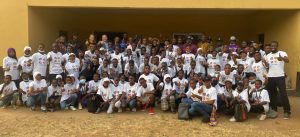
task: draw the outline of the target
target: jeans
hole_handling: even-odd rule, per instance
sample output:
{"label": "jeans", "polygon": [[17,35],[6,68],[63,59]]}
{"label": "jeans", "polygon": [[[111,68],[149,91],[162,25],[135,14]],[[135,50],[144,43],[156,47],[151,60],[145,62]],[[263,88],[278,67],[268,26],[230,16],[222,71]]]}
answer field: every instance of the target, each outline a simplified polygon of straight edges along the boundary
{"label": "jeans", "polygon": [[19,95],[18,91],[17,93],[14,93],[10,95],[4,97],[0,99],[0,107],[9,105],[10,104],[12,105],[16,105],[17,100],[19,96]]}
{"label": "jeans", "polygon": [[69,95],[71,96],[66,100],[60,102],[60,106],[62,110],[63,109],[70,106],[74,106],[77,100],[77,94],[71,94],[73,95]]}
{"label": "jeans", "polygon": [[277,111],[277,101],[278,97],[277,86],[279,89],[280,95],[284,111],[284,112],[289,113],[290,113],[290,105],[286,90],[285,78],[284,76],[282,77],[269,77],[268,90],[270,97],[270,105],[273,110]]}
{"label": "jeans", "polygon": [[39,93],[39,94],[31,96],[28,97],[27,102],[27,106],[30,107],[37,105],[39,102],[41,106],[45,106],[46,98],[47,98],[47,94],[45,93]]}
{"label": "jeans", "polygon": [[212,106],[204,103],[194,102],[191,104],[191,108],[189,110],[189,114],[192,115],[197,115],[195,114],[199,113],[204,117],[210,117],[210,116],[212,112]]}
{"label": "jeans", "polygon": [[129,108],[132,109],[137,107],[137,103],[136,99],[131,99],[128,103]]}

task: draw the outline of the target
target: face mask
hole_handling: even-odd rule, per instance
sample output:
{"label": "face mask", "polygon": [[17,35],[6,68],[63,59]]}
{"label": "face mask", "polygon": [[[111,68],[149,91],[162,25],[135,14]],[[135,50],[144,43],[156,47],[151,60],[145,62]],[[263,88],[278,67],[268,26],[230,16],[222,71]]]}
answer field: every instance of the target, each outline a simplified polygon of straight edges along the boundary
{"label": "face mask", "polygon": [[81,79],[80,82],[82,84],[84,84],[86,81],[86,79]]}
{"label": "face mask", "polygon": [[256,83],[255,82],[255,80],[250,80],[249,82],[252,84]]}

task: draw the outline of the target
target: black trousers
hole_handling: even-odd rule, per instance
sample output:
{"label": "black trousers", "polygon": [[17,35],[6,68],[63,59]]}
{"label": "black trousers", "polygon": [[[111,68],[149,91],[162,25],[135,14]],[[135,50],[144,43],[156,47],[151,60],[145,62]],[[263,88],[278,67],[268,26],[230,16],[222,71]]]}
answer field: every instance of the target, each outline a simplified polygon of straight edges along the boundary
{"label": "black trousers", "polygon": [[285,113],[290,113],[290,105],[286,90],[285,77],[283,76],[281,77],[270,77],[268,78],[269,82],[267,88],[269,93],[270,99],[270,105],[273,110],[277,111],[277,107],[278,95],[277,89],[278,87],[279,91],[283,107]]}

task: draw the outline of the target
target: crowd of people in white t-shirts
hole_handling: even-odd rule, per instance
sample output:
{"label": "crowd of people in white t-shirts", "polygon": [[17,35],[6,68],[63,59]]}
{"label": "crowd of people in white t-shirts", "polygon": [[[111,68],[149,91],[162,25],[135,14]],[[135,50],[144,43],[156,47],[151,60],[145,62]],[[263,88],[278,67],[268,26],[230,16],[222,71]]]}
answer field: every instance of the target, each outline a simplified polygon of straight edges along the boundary
{"label": "crowd of people in white t-shirts", "polygon": [[237,121],[236,113],[243,111],[258,113],[259,120],[266,120],[271,109],[276,112],[279,99],[284,109],[284,119],[290,119],[290,106],[285,87],[285,79],[284,64],[289,62],[286,51],[278,51],[279,42],[274,41],[264,44],[253,41],[239,41],[233,36],[224,41],[219,37],[215,42],[209,37],[203,36],[198,40],[190,36],[162,40],[154,37],[129,37],[126,33],[121,37],[115,37],[112,41],[108,41],[108,36],[104,35],[98,40],[94,34],[90,34],[86,41],[82,42],[76,33],[68,40],[63,36],[58,37],[52,45],[46,45],[53,50],[46,52],[44,44],[39,44],[37,49],[33,49],[29,46],[24,47],[24,55],[17,59],[16,52],[13,48],[8,48],[7,57],[3,58],[4,83],[0,85],[0,106],[5,108],[11,105],[14,109],[23,105],[34,111],[38,105],[42,111],[64,111],[68,109],[74,110],[86,108],[90,113],[100,113],[104,111],[108,114],[127,111],[144,111],[148,108],[150,114],[154,114],[153,106],[164,111],[170,111],[176,113],[180,103],[185,103],[189,105],[188,112],[191,117],[199,115],[203,117],[203,122],[209,122],[214,114],[224,114],[232,116],[229,121]]}

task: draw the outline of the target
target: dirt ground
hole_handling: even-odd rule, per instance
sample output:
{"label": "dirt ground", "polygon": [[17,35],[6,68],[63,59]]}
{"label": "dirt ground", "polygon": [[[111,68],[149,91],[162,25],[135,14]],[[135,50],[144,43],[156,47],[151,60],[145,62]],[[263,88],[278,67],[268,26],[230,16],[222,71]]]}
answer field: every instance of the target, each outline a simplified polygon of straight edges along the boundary
{"label": "dirt ground", "polygon": [[110,115],[104,113],[98,114],[91,114],[84,110],[78,110],[74,112],[70,110],[44,113],[39,111],[33,112],[26,108],[18,108],[16,111],[11,108],[1,109],[0,112],[0,137],[12,136],[33,137],[53,137],[60,136],[79,137],[83,136],[88,137],[98,136],[96,137],[111,136],[146,136],[150,137],[163,136],[167,137],[182,136],[246,136],[256,137],[257,136],[300,136],[300,108],[299,110],[300,101],[300,97],[290,97],[290,101],[292,106],[292,116],[290,120],[283,120],[282,109],[279,110],[280,114],[277,119],[268,119],[264,121],[259,121],[254,114],[246,122],[238,123],[232,123],[228,121],[229,117],[221,115],[218,119],[218,125],[215,127],[210,127],[209,125],[201,123],[201,117],[194,118],[193,120],[187,121],[177,120],[177,114],[168,113],[164,113],[156,109],[156,115],[149,115],[145,112],[138,112],[134,113],[130,112],[117,113]]}

